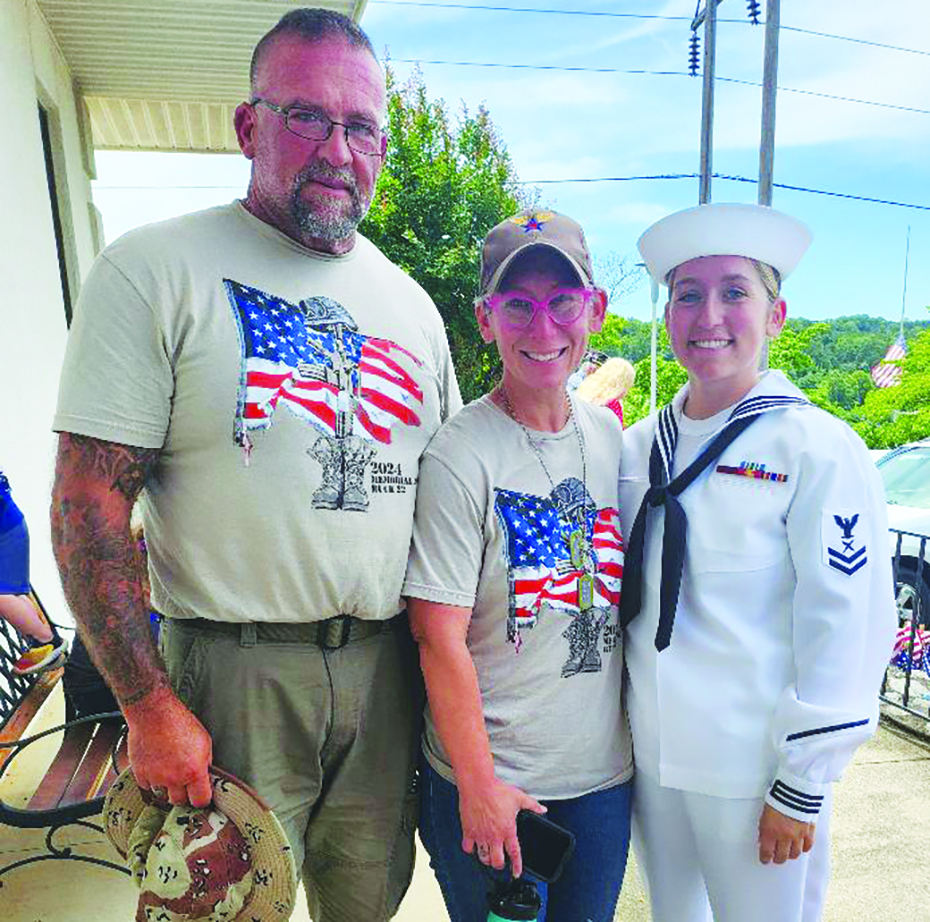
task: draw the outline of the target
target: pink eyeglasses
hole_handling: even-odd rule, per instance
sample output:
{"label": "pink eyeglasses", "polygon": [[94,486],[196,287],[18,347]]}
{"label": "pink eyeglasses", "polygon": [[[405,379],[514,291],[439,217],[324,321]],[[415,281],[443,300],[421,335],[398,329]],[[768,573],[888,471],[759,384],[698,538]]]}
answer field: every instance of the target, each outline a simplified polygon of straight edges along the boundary
{"label": "pink eyeglasses", "polygon": [[543,309],[554,323],[564,326],[573,323],[582,313],[595,294],[594,289],[582,288],[559,288],[543,300],[537,300],[522,292],[508,291],[495,293],[487,297],[486,301],[490,309],[496,313],[507,326],[517,329],[524,329],[530,326],[539,311]]}

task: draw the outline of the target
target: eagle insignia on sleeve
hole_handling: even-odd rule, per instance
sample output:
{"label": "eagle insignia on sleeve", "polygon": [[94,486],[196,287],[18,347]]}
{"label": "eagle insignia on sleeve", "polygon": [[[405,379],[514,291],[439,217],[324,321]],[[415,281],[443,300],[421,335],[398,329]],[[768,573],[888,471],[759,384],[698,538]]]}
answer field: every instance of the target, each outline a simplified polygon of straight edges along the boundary
{"label": "eagle insignia on sleeve", "polygon": [[830,511],[824,510],[822,520],[822,543],[824,564],[848,576],[852,576],[868,563],[867,548],[863,536],[867,529],[861,512],[844,510],[840,511]]}

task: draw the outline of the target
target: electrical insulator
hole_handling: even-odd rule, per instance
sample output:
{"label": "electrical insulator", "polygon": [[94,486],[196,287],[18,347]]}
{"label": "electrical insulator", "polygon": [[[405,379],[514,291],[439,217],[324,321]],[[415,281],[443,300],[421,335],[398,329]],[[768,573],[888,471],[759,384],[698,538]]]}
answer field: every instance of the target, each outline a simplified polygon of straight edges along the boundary
{"label": "electrical insulator", "polygon": [[689,68],[691,77],[697,75],[700,62],[700,40],[697,32],[693,32],[690,39],[689,56]]}
{"label": "electrical insulator", "polygon": [[747,5],[749,18],[752,24],[756,25],[760,24],[760,3],[756,0],[747,0]]}

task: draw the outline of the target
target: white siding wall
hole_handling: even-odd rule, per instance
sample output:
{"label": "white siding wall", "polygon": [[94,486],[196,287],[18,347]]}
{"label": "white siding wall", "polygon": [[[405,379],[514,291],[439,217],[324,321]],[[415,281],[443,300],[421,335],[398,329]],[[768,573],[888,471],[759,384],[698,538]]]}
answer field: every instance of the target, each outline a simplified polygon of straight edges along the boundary
{"label": "white siding wall", "polygon": [[62,223],[68,242],[72,302],[76,299],[80,281],[94,257],[95,237],[89,181],[93,158],[85,150],[79,126],[71,77],[61,54],[32,0],[0,0],[0,109],[3,113],[5,143],[0,146],[0,415],[0,466],[9,476],[15,496],[29,523],[32,553],[32,580],[54,618],[68,621],[50,548],[48,511],[55,441],[50,428],[57,396],[58,379],[67,331],[37,108],[39,101],[50,112],[59,186]]}

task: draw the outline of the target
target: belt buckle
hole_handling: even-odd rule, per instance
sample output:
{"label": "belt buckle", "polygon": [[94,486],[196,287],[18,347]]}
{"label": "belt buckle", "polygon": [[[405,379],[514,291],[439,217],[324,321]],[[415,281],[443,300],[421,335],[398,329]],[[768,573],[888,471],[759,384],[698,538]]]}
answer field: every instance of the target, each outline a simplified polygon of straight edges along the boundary
{"label": "belt buckle", "polygon": [[340,615],[326,620],[320,627],[318,631],[318,642],[321,649],[328,651],[334,651],[342,648],[348,643],[351,631],[351,615]]}

